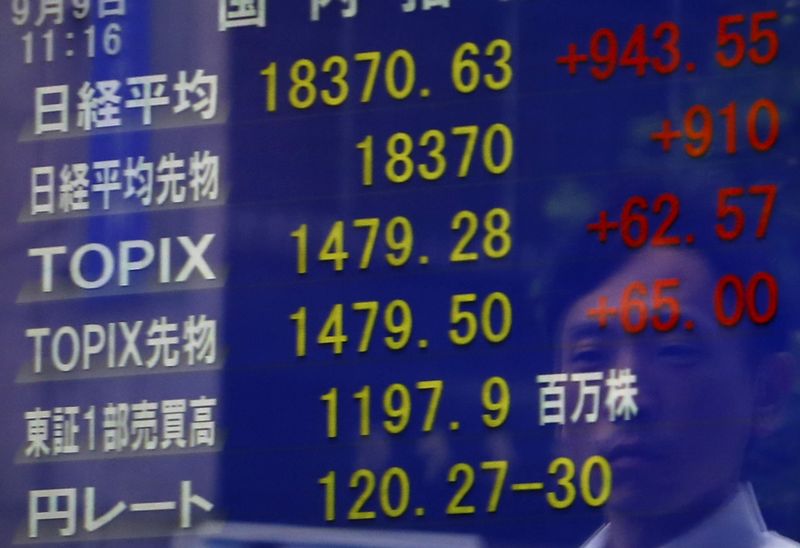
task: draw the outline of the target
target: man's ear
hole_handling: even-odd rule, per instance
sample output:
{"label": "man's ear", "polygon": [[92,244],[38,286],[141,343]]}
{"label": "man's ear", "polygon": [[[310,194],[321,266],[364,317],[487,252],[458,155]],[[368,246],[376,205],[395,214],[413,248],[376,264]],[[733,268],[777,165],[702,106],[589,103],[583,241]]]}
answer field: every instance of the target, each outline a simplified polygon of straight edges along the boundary
{"label": "man's ear", "polygon": [[765,357],[759,365],[755,377],[753,433],[756,438],[763,438],[778,430],[783,423],[785,408],[793,387],[795,363],[791,355],[787,353],[776,353]]}

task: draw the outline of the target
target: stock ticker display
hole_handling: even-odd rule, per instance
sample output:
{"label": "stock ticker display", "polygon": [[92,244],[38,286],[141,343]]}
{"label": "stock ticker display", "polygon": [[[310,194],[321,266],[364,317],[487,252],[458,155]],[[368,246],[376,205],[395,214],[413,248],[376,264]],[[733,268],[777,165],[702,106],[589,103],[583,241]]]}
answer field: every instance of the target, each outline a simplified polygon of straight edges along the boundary
{"label": "stock ticker display", "polygon": [[2,166],[0,323],[0,545],[166,546],[492,546],[509,547],[792,546],[800,536],[800,336],[797,314],[800,297],[800,3],[792,1],[337,0],[5,0],[0,10],[0,162]]}

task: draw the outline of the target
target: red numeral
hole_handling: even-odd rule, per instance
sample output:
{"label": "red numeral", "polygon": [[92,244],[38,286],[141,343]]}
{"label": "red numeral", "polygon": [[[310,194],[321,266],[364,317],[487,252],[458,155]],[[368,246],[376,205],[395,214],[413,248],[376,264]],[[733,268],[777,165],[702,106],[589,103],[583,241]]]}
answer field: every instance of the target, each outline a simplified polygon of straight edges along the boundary
{"label": "red numeral", "polygon": [[636,25],[635,30],[625,48],[620,59],[620,67],[632,66],[636,68],[636,74],[639,78],[645,76],[648,64],[651,62],[646,52],[647,40],[646,28],[644,24]]}
{"label": "red numeral", "polygon": [[[687,138],[696,143],[686,143],[685,148],[686,152],[692,157],[701,157],[707,153],[713,141],[713,117],[711,111],[706,107],[702,105],[695,105],[688,110],[684,119],[685,133]],[[701,122],[699,127],[696,125],[699,118]]]}
{"label": "red numeral", "polygon": [[[780,116],[776,105],[771,100],[765,99],[760,99],[754,103],[748,114],[747,125],[748,137],[750,142],[754,149],[760,152],[764,152],[772,148],[775,144],[778,138],[780,130]],[[768,130],[766,139],[760,139],[758,132],[758,122],[762,112],[766,112],[768,116]]]}
{"label": "red numeral", "polygon": [[733,205],[728,203],[728,199],[738,197],[744,195],[744,189],[740,188],[725,188],[719,191],[718,198],[717,216],[720,221],[730,218],[733,220],[733,227],[729,229],[722,223],[717,223],[716,228],[717,234],[721,239],[730,241],[739,237],[743,233],[745,222],[745,214],[741,207]]}
{"label": "red numeral", "polygon": [[653,285],[652,298],[648,300],[649,292],[647,285],[640,281],[635,281],[626,286],[618,308],[609,305],[607,296],[600,296],[597,307],[588,310],[587,316],[596,320],[601,328],[607,328],[609,317],[618,315],[621,327],[626,333],[635,334],[643,332],[650,324],[657,332],[665,332],[673,330],[678,326],[681,315],[680,303],[676,297],[664,293],[669,290],[679,289],[680,284],[677,278],[654,280]]}
{"label": "red numeral", "polygon": [[646,211],[648,206],[647,201],[642,196],[634,196],[627,201],[622,211],[620,229],[621,235],[624,242],[628,247],[634,248],[638,248],[642,246],[647,242],[649,234],[649,222],[646,216],[642,213],[637,212],[636,209]]}
{"label": "red numeral", "polygon": [[[725,327],[733,327],[739,324],[744,317],[745,313],[754,324],[762,325],[770,322],[777,315],[779,294],[777,281],[771,274],[764,272],[759,272],[752,277],[747,284],[739,277],[731,274],[721,278],[716,287],[714,297],[715,314],[719,323]],[[763,310],[759,310],[758,303],[758,295],[761,288],[765,288],[767,301]],[[728,310],[725,304],[725,296],[733,290],[733,310]]]}
{"label": "red numeral", "polygon": [[647,288],[645,284],[637,281],[627,286],[623,294],[620,309],[620,320],[624,330],[628,333],[634,334],[642,332],[646,328],[648,319],[648,305],[644,300],[636,297],[637,295],[643,298],[647,297]]}
{"label": "red numeral", "polygon": [[668,206],[669,210],[663,222],[654,235],[651,242],[652,245],[657,247],[664,246],[675,246],[680,245],[680,237],[676,236],[667,236],[667,232],[674,224],[677,220],[680,212],[680,201],[676,195],[672,194],[662,194],[656,198],[653,208],[654,213],[660,213],[664,206]]}
{"label": "red numeral", "polygon": [[750,32],[751,40],[751,44],[755,46],[759,42],[765,41],[768,45],[766,52],[762,54],[756,47],[752,47],[749,51],[749,56],[752,62],[759,65],[767,64],[773,61],[777,56],[779,49],[779,39],[775,30],[769,29],[762,29],[760,25],[764,22],[775,21],[778,19],[778,13],[773,11],[753,14],[751,21],[751,28]]}
{"label": "red numeral", "polygon": [[611,29],[603,28],[593,34],[590,44],[590,55],[592,60],[598,65],[605,65],[604,70],[596,66],[591,68],[591,74],[598,80],[606,80],[614,74],[616,67],[619,46],[617,38],[615,34]]}
{"label": "red numeral", "polygon": [[[651,140],[661,142],[664,152],[671,152],[673,141],[685,138],[684,149],[689,156],[696,158],[706,155],[710,150],[715,138],[715,123],[713,114],[710,108],[700,103],[688,109],[683,119],[683,131],[674,128],[669,118],[663,121],[661,130],[651,134]],[[747,141],[752,149],[758,152],[770,151],[778,141],[781,127],[780,113],[775,103],[771,99],[761,98],[753,103],[747,112],[746,123]],[[732,155],[738,153],[739,141],[739,105],[734,101],[719,110],[719,115],[724,127],[725,153]]]}
{"label": "red numeral", "polygon": [[732,54],[728,55],[723,51],[717,51],[716,58],[719,64],[725,68],[733,68],[739,65],[744,58],[746,46],[746,41],[742,34],[729,30],[730,26],[743,24],[745,20],[744,15],[739,14],[724,16],[719,19],[718,34],[718,46],[722,48],[733,44]]}
{"label": "red numeral", "polygon": [[761,239],[765,238],[767,230],[774,206],[777,195],[777,185],[772,184],[766,185],[755,185],[750,187],[749,192],[752,195],[764,195],[765,199],[764,205],[756,233],[756,238]]}
{"label": "red numeral", "polygon": [[[754,13],[750,21],[749,40],[751,47],[747,49],[748,41],[743,34],[741,28],[733,28],[739,27],[745,23],[746,17],[741,14],[723,16],[719,20],[717,42],[720,49],[716,54],[717,61],[723,68],[734,68],[741,64],[746,54],[755,65],[763,65],[768,64],[776,58],[779,50],[779,39],[776,30],[762,28],[762,24],[778,20],[777,11]],[[766,43],[766,48],[762,52],[761,43]]]}
{"label": "red numeral", "polygon": [[[716,231],[719,238],[729,241],[739,238],[743,233],[746,219],[744,210],[739,206],[728,203],[731,198],[739,198],[745,195],[745,189],[738,187],[722,188],[718,195],[717,217],[720,222],[716,224]],[[755,185],[748,189],[747,194],[751,196],[764,196],[764,203],[755,236],[758,240],[766,237],[767,231],[772,214],[777,195],[777,185],[773,184]]]}
{"label": "red numeral", "polygon": [[[663,295],[663,291],[669,289],[677,289],[680,281],[676,278],[669,279],[662,279],[654,281],[653,310],[654,312],[652,322],[653,326],[657,331],[664,332],[674,329],[677,325],[680,319],[680,305],[678,301],[675,297],[667,296]],[[668,311],[667,319],[663,319],[658,312],[660,308]]]}

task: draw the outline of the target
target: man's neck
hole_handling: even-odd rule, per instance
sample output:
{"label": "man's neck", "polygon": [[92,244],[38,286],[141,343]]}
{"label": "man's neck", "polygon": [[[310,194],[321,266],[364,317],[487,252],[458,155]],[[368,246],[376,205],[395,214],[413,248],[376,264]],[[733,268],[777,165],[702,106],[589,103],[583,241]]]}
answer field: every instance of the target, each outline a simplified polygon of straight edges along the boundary
{"label": "man's neck", "polygon": [[626,512],[608,512],[609,526],[608,548],[654,548],[660,546],[690,530],[701,523],[734,496],[738,486],[734,484],[729,486],[722,490],[715,492],[676,512],[664,515],[632,515]]}

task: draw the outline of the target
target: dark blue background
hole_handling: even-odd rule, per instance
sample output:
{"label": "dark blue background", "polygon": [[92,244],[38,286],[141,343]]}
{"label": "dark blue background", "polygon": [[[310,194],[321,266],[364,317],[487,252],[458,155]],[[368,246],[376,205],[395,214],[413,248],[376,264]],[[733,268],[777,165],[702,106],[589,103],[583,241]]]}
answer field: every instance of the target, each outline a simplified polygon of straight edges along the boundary
{"label": "dark blue background", "polygon": [[[444,510],[455,490],[445,477],[452,463],[504,459],[511,461],[509,481],[544,481],[552,454],[553,429],[538,426],[536,374],[552,370],[541,299],[543,292],[569,289],[543,287],[552,264],[570,252],[569,243],[609,200],[666,187],[708,214],[707,227],[679,220],[675,232],[712,235],[717,188],[770,181],[782,189],[769,234],[782,291],[782,312],[798,298],[800,219],[797,173],[800,12],[783,2],[560,2],[548,0],[454,1],[451,9],[402,14],[398,2],[362,2],[356,19],[340,19],[333,5],[313,24],[303,2],[269,1],[268,27],[216,31],[215,7],[198,2],[130,0],[124,25],[125,48],[119,58],[23,66],[19,30],[0,14],[0,51],[14,53],[0,59],[0,162],[3,172],[0,252],[5,264],[0,294],[1,345],[8,350],[0,375],[0,485],[0,543],[6,544],[24,522],[28,490],[73,484],[107,490],[110,501],[133,497],[137,478],[148,477],[155,491],[141,488],[140,499],[165,497],[195,473],[216,487],[216,517],[229,521],[324,526],[321,476],[336,469],[339,483],[338,512],[342,517],[355,498],[345,484],[354,469],[401,466],[411,475],[411,507],[426,506],[426,516],[353,523],[340,518],[336,526],[475,533],[498,545],[575,545],[600,523],[601,516],[578,505],[563,512],[548,508],[542,495],[505,492],[496,516],[481,511],[491,486],[481,475],[469,499],[480,508],[476,516],[446,516]],[[30,356],[26,327],[205,312],[216,310],[226,359],[223,372],[18,385],[13,381]],[[219,455],[154,457],[100,462],[13,464],[25,438],[23,412],[34,407],[196,396],[214,389],[222,404],[220,431],[225,447]],[[21,224],[16,219],[29,198],[30,167],[138,154],[188,153],[223,145],[221,186],[226,203],[216,207]],[[218,233],[217,263],[227,275],[224,290],[16,304],[21,287],[37,279],[39,265],[25,256],[29,247],[205,233]],[[229,112],[226,123],[70,139],[22,143],[18,138],[32,116],[34,87],[162,72],[197,69],[220,75],[220,111]],[[515,137],[514,165],[501,177],[483,172],[476,157],[470,177],[392,184],[382,180],[379,160],[373,188],[360,186],[361,155],[354,145],[369,133],[375,136],[377,153],[390,134],[403,130],[416,137],[428,129],[499,123],[509,125]],[[430,87],[432,97],[395,101],[385,94],[380,77],[371,104],[357,102],[363,67],[351,66],[351,99],[343,106],[293,110],[286,101],[286,73],[293,60],[307,57],[319,65],[326,57],[379,49],[385,55],[398,48],[409,49],[417,61],[417,87]],[[666,116],[678,121],[689,107],[700,102],[716,110],[734,100],[745,106],[764,96],[781,107],[782,134],[769,153],[723,154],[719,138],[711,154],[694,160],[677,151],[667,155],[648,138]],[[639,22],[651,28],[668,19],[681,25],[683,59],[697,62],[697,72],[640,77],[622,67],[609,82],[595,82],[584,65],[573,79],[555,61],[572,41],[585,50],[593,32],[606,25],[625,38]],[[415,337],[430,339],[430,348],[389,351],[374,342],[371,352],[359,356],[352,341],[338,358],[313,342],[322,315],[337,303],[400,298],[413,306]],[[415,227],[415,255],[429,254],[431,264],[390,268],[376,259],[368,272],[356,268],[362,232],[349,230],[351,259],[342,273],[312,259],[333,221],[407,216]],[[798,434],[800,427],[796,404],[787,428],[760,457],[755,485],[770,526],[799,539]],[[717,19],[723,14],[779,10],[780,57],[768,67],[720,68],[714,60]],[[480,342],[458,349],[447,340],[451,294],[505,292],[514,304],[513,334],[500,346]],[[506,38],[513,46],[514,83],[503,92],[456,93],[449,78],[452,54],[463,41],[483,45],[496,38]],[[469,209],[481,215],[498,206],[512,213],[513,250],[505,260],[452,264],[447,258],[459,235],[448,226],[456,212]],[[417,412],[408,431],[392,437],[379,428],[379,396],[385,386],[443,379],[445,387],[436,433],[421,434]],[[510,421],[496,432],[481,424],[480,384],[491,376],[503,376],[512,388]],[[352,394],[367,384],[374,388],[373,436],[360,439]],[[309,330],[309,357],[293,356],[294,326],[288,317],[302,305],[318,318]],[[326,440],[324,408],[318,398],[334,386],[340,390],[340,436]],[[273,60],[282,68],[277,113],[265,113],[263,69]],[[304,222],[311,228],[309,274],[296,275],[294,230]],[[462,422],[458,433],[443,428],[451,419]]]}

